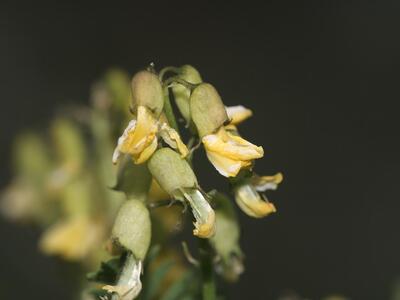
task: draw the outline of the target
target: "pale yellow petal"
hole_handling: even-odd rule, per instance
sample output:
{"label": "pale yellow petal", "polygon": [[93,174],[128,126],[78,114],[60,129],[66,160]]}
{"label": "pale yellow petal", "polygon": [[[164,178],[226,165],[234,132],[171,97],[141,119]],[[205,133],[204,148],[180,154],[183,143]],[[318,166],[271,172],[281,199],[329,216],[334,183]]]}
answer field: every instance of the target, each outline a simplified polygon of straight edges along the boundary
{"label": "pale yellow petal", "polygon": [[228,158],[236,160],[251,160],[256,159],[262,157],[264,153],[263,148],[255,145],[238,136],[226,132],[224,128],[220,128],[217,134],[213,134],[203,137],[202,141],[207,151],[210,151],[218,153]]}
{"label": "pale yellow petal", "polygon": [[43,252],[50,255],[58,255],[68,260],[78,260],[83,258],[89,254],[92,249],[99,247],[104,233],[100,223],[96,222],[85,216],[81,216],[68,220],[59,222],[48,229],[41,238],[39,245]]}
{"label": "pale yellow petal", "polygon": [[252,114],[253,114],[251,110],[241,105],[237,105],[239,106],[232,106],[226,107],[227,114],[230,120],[231,120],[229,124],[236,125],[242,122],[252,116]]}
{"label": "pale yellow petal", "polygon": [[135,164],[139,164],[143,163],[148,160],[155,151],[156,150],[158,145],[158,141],[157,138],[154,138],[151,144],[146,147],[138,156],[133,156],[133,160]]}
{"label": "pale yellow petal", "polygon": [[241,209],[244,212],[248,215],[255,218],[261,218],[266,216],[276,211],[275,206],[271,203],[261,198],[257,191],[250,185],[242,185],[236,189],[235,194],[235,199],[238,205]]}
{"label": "pale yellow petal", "polygon": [[253,184],[257,190],[262,192],[268,190],[275,190],[279,184],[283,181],[283,177],[282,173],[278,173],[272,176],[260,176],[262,177],[256,176],[252,181]]}
{"label": "pale yellow petal", "polygon": [[217,170],[220,174],[226,177],[234,177],[238,174],[241,169],[242,168],[251,165],[251,162],[247,161],[234,160],[226,157],[218,153],[210,151],[206,151],[207,156],[209,160]]}
{"label": "pale yellow petal", "polygon": [[160,132],[163,139],[169,146],[179,151],[182,157],[186,157],[187,156],[189,152],[186,146],[182,141],[177,131],[167,125],[167,123],[163,123]]}

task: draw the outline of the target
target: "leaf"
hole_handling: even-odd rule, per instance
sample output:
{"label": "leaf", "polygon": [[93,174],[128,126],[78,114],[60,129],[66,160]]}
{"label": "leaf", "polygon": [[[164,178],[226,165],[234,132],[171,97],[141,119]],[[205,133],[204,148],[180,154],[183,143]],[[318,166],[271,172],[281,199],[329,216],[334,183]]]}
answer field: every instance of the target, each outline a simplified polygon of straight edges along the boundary
{"label": "leaf", "polygon": [[144,299],[146,300],[150,300],[154,298],[159,290],[160,287],[162,282],[166,275],[173,265],[173,261],[167,261],[163,263],[151,274],[151,275],[147,282],[147,287],[144,295]]}
{"label": "leaf", "polygon": [[102,262],[98,271],[88,273],[86,276],[88,281],[93,281],[108,284],[114,284],[116,281],[121,269],[122,269],[124,260],[125,259],[125,255],[121,255],[123,256],[117,258],[113,258],[106,262]]}

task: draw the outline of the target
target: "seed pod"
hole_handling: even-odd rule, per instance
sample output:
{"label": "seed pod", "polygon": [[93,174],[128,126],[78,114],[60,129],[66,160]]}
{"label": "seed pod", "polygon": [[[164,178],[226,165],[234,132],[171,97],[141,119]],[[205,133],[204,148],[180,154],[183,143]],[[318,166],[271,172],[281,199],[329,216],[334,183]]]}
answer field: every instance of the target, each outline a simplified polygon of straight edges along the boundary
{"label": "seed pod", "polygon": [[228,119],[225,107],[218,93],[214,87],[210,84],[206,83],[202,83],[194,89],[191,95],[190,100],[190,110],[192,119],[198,130],[200,137],[213,133],[225,123]]}
{"label": "seed pod", "polygon": [[185,188],[192,188],[197,186],[197,181],[196,177],[187,161],[181,157],[178,153],[169,148],[162,148],[155,152],[151,158],[148,164],[149,169],[153,176],[159,184],[168,194],[172,195],[180,189]]}
{"label": "seed pod", "polygon": [[[190,110],[189,100],[190,96],[190,89],[180,84],[176,84],[172,88],[176,104],[178,107],[182,115],[185,119],[188,125],[191,119]],[[189,65],[185,65],[179,68],[180,72],[178,77],[190,83],[194,84],[198,84],[202,82],[202,79],[198,71],[193,67]]]}
{"label": "seed pod", "polygon": [[131,83],[132,89],[132,107],[135,111],[138,106],[145,106],[148,108],[158,116],[161,112],[164,104],[162,86],[159,80],[157,75],[147,70],[143,70],[135,74],[133,78]]}
{"label": "seed pod", "polygon": [[113,239],[117,240],[120,245],[133,253],[136,259],[140,260],[144,259],[150,244],[151,236],[151,223],[148,210],[142,202],[137,200],[127,200],[121,207],[116,218],[112,232]]}

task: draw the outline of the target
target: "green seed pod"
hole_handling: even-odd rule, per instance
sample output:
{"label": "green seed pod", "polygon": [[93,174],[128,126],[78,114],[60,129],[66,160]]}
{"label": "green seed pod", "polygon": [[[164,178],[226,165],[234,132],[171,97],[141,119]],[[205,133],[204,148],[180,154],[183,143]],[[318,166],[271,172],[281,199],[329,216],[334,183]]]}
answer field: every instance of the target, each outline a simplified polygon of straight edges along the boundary
{"label": "green seed pod", "polygon": [[226,122],[228,118],[225,107],[218,93],[214,87],[210,84],[206,83],[202,83],[194,89],[190,97],[190,110],[192,119],[198,130],[200,137],[213,133]]}
{"label": "green seed pod", "polygon": [[169,148],[162,148],[155,152],[151,158],[148,164],[149,169],[153,176],[159,184],[168,194],[172,195],[180,189],[185,188],[193,188],[197,186],[197,181],[196,177],[187,161],[181,157],[178,153]]}
{"label": "green seed pod", "polygon": [[143,70],[135,74],[133,78],[131,83],[132,91],[132,105],[134,110],[136,110],[137,106],[145,106],[155,113],[157,116],[162,112],[164,102],[163,97],[163,92],[161,83],[157,75],[147,70]]}
{"label": "green seed pod", "polygon": [[[190,110],[189,100],[190,96],[190,89],[180,84],[175,84],[172,88],[176,104],[185,120],[189,124],[191,119]],[[199,84],[203,81],[198,71],[193,67],[189,65],[185,65],[179,68],[180,73],[177,77],[186,81],[193,84]]]}
{"label": "green seed pod", "polygon": [[136,259],[143,260],[145,257],[149,247],[151,238],[151,223],[148,209],[146,207],[141,201],[135,200],[127,200],[121,207],[116,218],[112,232],[113,239],[117,240],[120,245],[132,252]]}

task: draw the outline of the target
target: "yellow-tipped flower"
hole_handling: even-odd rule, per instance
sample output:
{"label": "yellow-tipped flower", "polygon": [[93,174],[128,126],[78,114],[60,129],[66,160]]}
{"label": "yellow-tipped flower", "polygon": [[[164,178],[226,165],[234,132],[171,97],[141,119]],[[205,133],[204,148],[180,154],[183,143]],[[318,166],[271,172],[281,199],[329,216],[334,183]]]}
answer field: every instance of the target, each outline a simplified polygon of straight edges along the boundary
{"label": "yellow-tipped flower", "polygon": [[186,156],[188,154],[188,150],[186,146],[180,138],[179,134],[165,123],[161,124],[147,107],[143,106],[138,106],[136,118],[131,121],[121,137],[118,139],[118,143],[113,155],[113,163],[117,162],[121,154],[130,154],[135,164],[141,164],[148,160],[157,148],[158,142],[158,134],[172,147],[178,150],[182,156]]}
{"label": "yellow-tipped flower", "polygon": [[264,177],[255,176],[247,183],[243,184],[239,186],[235,189],[235,198],[238,205],[242,210],[244,212],[248,215],[255,218],[261,218],[266,216],[272,213],[276,212],[276,207],[264,196],[263,198],[258,192],[264,192],[267,190],[275,190],[280,182],[284,179],[281,173],[279,173],[273,176],[262,176]]}
{"label": "yellow-tipped flower", "polygon": [[216,134],[205,135],[202,139],[206,152],[208,158],[221,175],[228,177],[235,177],[242,168],[251,166],[253,160],[262,157],[264,153],[263,148],[255,145],[238,136],[226,131],[224,127],[221,127]]}

